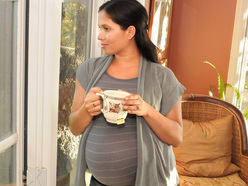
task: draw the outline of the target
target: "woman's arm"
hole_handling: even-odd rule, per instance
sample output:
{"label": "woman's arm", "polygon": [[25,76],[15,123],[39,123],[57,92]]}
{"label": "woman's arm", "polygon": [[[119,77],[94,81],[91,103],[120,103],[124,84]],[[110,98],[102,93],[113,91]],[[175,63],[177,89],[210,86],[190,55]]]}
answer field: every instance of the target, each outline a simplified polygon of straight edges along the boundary
{"label": "woman's arm", "polygon": [[135,114],[139,116],[143,116],[143,117],[154,132],[162,141],[175,147],[179,146],[183,139],[183,128],[182,124],[181,103],[181,96],[180,98],[176,104],[169,113],[165,116],[164,116],[150,105],[143,100],[138,94],[133,94],[135,95],[128,96],[124,102],[122,103],[126,106],[123,107],[131,114]]}
{"label": "woman's arm", "polygon": [[92,88],[90,92],[85,96],[86,91],[85,90],[78,81],[76,78],[76,83],[74,96],[72,105],[71,109],[71,113],[69,117],[69,119],[70,129],[73,134],[77,136],[83,133],[90,123],[92,121],[93,117],[101,113],[101,109],[102,107],[100,99],[100,96],[96,95],[97,92],[102,94],[102,90],[98,87],[96,87]]}

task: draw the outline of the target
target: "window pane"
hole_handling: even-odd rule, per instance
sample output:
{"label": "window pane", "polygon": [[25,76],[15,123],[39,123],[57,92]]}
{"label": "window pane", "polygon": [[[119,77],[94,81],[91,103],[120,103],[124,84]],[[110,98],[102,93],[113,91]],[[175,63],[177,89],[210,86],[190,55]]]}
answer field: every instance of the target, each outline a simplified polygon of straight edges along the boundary
{"label": "window pane", "polygon": [[10,184],[11,183],[15,183],[16,181],[16,156],[15,158],[16,153],[16,149],[15,145],[0,153],[0,185]]}
{"label": "window pane", "polygon": [[0,139],[6,136],[15,131],[14,123],[15,109],[15,91],[13,87],[15,87],[15,83],[16,53],[16,30],[17,24],[16,25],[17,15],[16,16],[17,10],[16,8],[18,3],[14,2],[4,2],[0,1]]}
{"label": "window pane", "polygon": [[75,85],[75,74],[78,67],[89,55],[88,53],[89,49],[90,37],[90,32],[88,24],[90,23],[91,7],[92,0],[82,0],[78,1],[72,0],[65,0],[62,5],[62,13],[61,36],[61,45],[60,72],[59,99],[58,138],[57,157],[57,186],[61,186],[74,185],[76,164],[76,160],[80,137],[76,137],[70,132],[69,127],[69,117]]}

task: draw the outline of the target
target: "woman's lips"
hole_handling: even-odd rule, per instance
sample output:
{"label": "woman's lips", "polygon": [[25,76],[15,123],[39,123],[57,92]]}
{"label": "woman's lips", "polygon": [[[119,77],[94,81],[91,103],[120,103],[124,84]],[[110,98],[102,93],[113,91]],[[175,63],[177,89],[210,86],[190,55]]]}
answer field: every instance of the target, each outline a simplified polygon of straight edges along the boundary
{"label": "woman's lips", "polygon": [[104,48],[108,45],[106,44],[101,43],[101,47]]}

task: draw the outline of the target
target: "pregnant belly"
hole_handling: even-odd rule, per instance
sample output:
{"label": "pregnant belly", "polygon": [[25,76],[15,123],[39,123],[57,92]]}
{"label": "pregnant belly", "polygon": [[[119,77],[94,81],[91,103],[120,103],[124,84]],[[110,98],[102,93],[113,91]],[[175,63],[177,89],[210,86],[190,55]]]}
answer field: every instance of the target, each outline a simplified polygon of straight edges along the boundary
{"label": "pregnant belly", "polygon": [[108,126],[104,126],[93,126],[91,131],[87,139],[86,146],[86,160],[88,167],[95,178],[102,183],[106,185],[134,185],[136,176],[137,162],[137,149],[136,130],[131,127],[126,126],[126,129],[122,128]]}

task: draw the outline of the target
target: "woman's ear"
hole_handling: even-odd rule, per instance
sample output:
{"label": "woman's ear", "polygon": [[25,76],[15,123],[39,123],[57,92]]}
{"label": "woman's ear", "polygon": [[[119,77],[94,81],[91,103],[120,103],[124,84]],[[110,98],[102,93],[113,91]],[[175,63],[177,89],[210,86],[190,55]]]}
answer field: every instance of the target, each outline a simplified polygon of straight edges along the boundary
{"label": "woman's ear", "polygon": [[135,36],[136,30],[134,26],[130,26],[127,28],[128,38],[129,39],[131,39]]}

